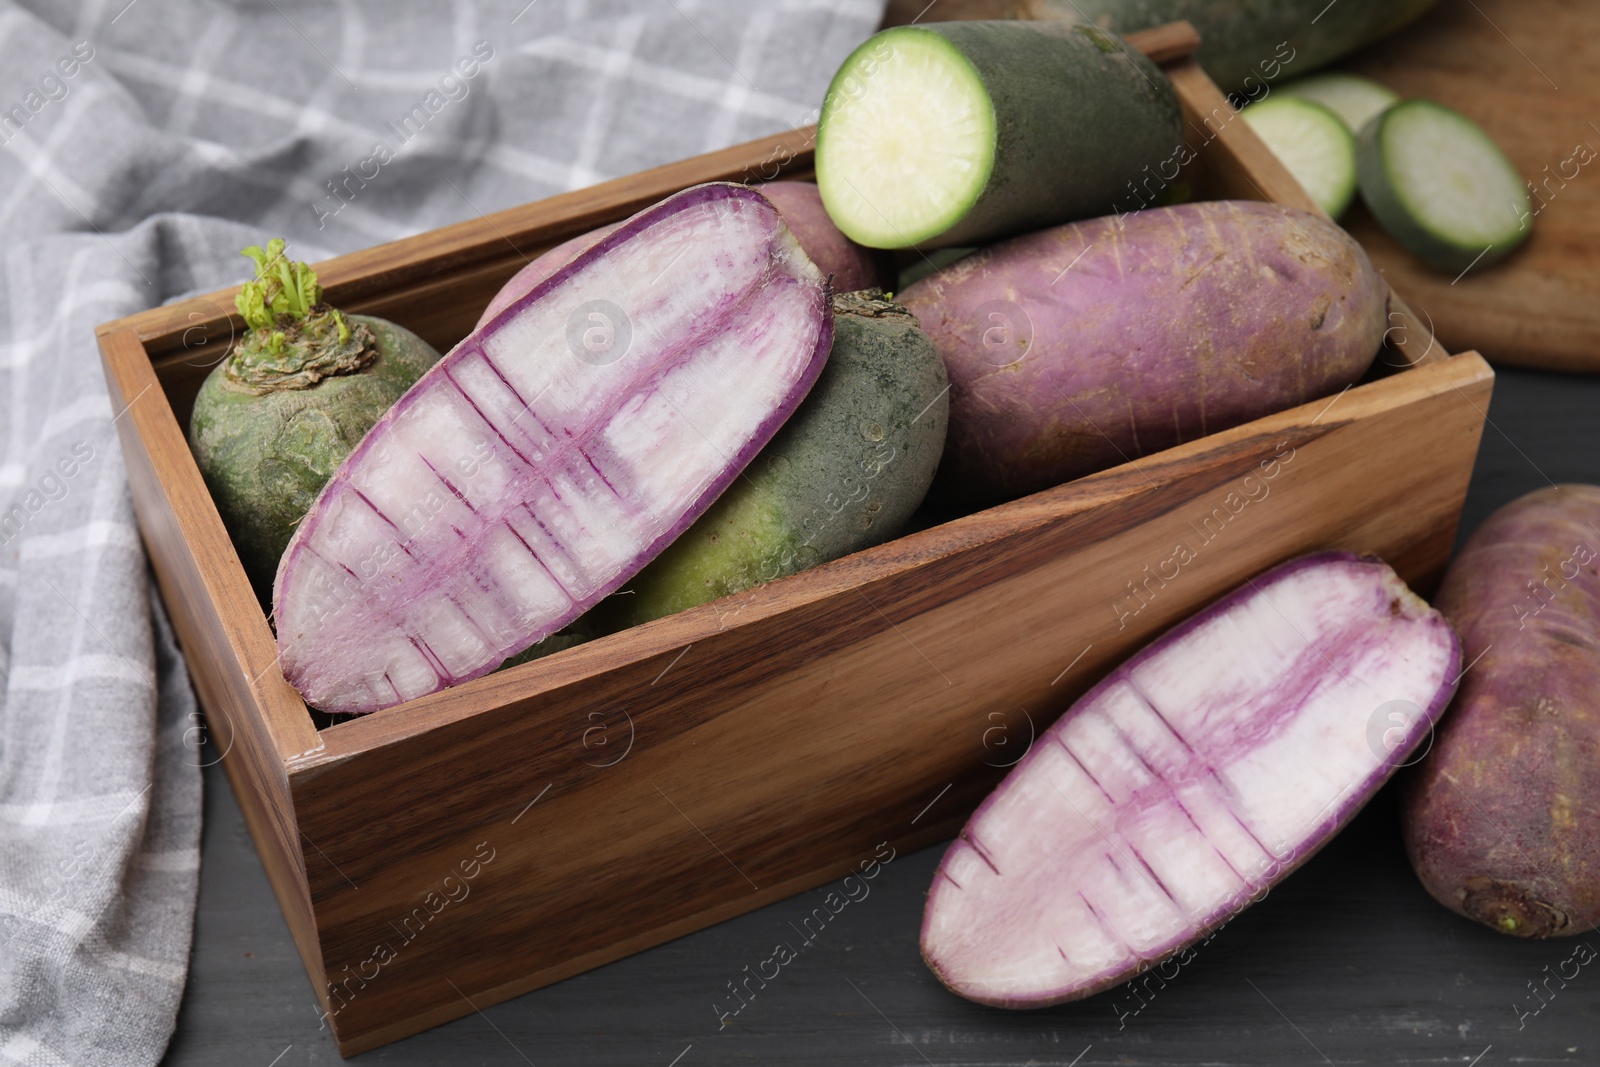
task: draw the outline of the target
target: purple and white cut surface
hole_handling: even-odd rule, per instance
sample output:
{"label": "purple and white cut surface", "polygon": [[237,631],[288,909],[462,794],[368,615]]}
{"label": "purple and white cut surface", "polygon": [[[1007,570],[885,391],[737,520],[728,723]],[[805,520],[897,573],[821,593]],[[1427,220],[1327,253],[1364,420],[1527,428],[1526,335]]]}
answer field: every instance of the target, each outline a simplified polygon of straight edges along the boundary
{"label": "purple and white cut surface", "polygon": [[820,373],[832,339],[826,285],[767,199],[742,186],[715,184],[689,189],[633,217],[464,339],[384,416],[335,474],[297,531],[279,567],[274,598],[282,670],[310,704],[335,712],[378,710],[481,675],[566,624],[624,583],[707,508],[796,408]]}
{"label": "purple and white cut surface", "polygon": [[1460,667],[1459,641],[1443,617],[1414,595],[1385,563],[1343,552],[1296,559],[1260,576],[1161,637],[1094,687],[1037,739],[1028,753],[978,809],[945,855],[929,895],[922,934],[924,958],[949,988],[970,999],[1005,1007],[1042,1006],[1099,992],[1197,940],[1305,860],[1360,808],[1430,730],[1450,699]]}

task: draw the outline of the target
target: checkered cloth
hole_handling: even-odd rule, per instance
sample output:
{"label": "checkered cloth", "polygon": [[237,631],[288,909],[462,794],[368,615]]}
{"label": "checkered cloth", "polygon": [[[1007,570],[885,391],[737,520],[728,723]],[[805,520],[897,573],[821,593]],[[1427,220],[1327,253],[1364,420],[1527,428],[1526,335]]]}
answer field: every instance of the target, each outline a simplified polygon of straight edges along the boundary
{"label": "checkered cloth", "polygon": [[805,123],[846,52],[873,30],[881,0],[517,0],[296,3],[289,0],[89,0],[80,4],[0,0],[0,532],[0,1064],[153,1064],[169,1039],[184,979],[198,878],[201,763],[211,758],[179,655],[147,574],[93,337],[93,326],[182,294],[238,282],[249,272],[237,249],[282,234],[295,257],[316,260]]}

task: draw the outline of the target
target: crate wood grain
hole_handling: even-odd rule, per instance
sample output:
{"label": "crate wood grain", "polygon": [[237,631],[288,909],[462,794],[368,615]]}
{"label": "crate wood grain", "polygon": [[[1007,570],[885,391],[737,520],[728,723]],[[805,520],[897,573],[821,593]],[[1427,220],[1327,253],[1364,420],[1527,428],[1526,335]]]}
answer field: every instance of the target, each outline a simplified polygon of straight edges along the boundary
{"label": "crate wood grain", "polygon": [[[1397,300],[1377,372],[1349,391],[997,507],[942,523],[746,593],[651,623],[379,713],[321,727],[276,668],[274,639],[188,449],[183,431],[197,385],[239,329],[230,289],[104,325],[98,332],[141,529],[230,780],[341,1053],[352,1055],[847,874],[885,842],[902,851],[947,838],[1037,732],[1124,655],[1248,576],[1304,551],[1336,547],[1379,554],[1426,591],[1446,562],[1489,402],[1493,373],[1475,353],[1448,357]],[[529,256],[697,182],[808,176],[814,131],[804,128],[318,264],[331,303],[396,319],[444,349],[464,336],[492,294]],[[1183,178],[1204,195],[1306,202],[1191,61],[1192,30],[1154,31],[1140,43],[1170,61],[1196,158]]]}

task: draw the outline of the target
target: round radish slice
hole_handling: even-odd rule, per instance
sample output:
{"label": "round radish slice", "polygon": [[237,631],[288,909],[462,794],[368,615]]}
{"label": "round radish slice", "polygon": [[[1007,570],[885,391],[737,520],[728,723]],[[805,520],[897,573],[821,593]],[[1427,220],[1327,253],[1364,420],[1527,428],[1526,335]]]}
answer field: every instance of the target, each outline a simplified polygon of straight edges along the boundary
{"label": "round radish slice", "polygon": [[1331,218],[1338,218],[1348,206],[1357,188],[1355,141],[1342,120],[1328,108],[1308,100],[1285,96],[1271,98],[1245,108],[1240,114],[1324,212]]}
{"label": "round radish slice", "polygon": [[1382,226],[1402,245],[1434,268],[1454,273],[1489,265],[1512,253],[1531,233],[1531,205],[1523,178],[1493,140],[1466,116],[1431,101],[1411,100],[1388,109],[1364,129],[1358,139],[1358,172],[1362,197]]}

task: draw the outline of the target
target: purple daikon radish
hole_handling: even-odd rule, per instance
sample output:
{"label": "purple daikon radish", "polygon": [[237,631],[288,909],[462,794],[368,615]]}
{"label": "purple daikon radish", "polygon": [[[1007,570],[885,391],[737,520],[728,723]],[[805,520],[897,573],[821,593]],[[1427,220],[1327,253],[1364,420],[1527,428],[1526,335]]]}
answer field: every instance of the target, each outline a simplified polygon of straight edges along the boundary
{"label": "purple daikon radish", "polygon": [[1043,1007],[1110,988],[1200,939],[1307,859],[1370,798],[1430,730],[1452,696],[1460,669],[1459,642],[1448,623],[1379,559],[1326,552],[1293,560],[1261,575],[1155,641],[1099,682],[1046,731],[971,818],[944,856],[929,893],[922,931],[923,958],[952,992],[1001,1007]]}
{"label": "purple daikon radish", "polygon": [[279,566],[274,593],[280,661],[285,676],[313,706],[340,713],[378,710],[484,674],[572,620],[631,577],[703,512],[794,411],[820,373],[832,339],[827,286],[768,200],[747,187],[718,183],[688,189],[634,216],[470,334],[403,395],[339,468],[301,523]]}

